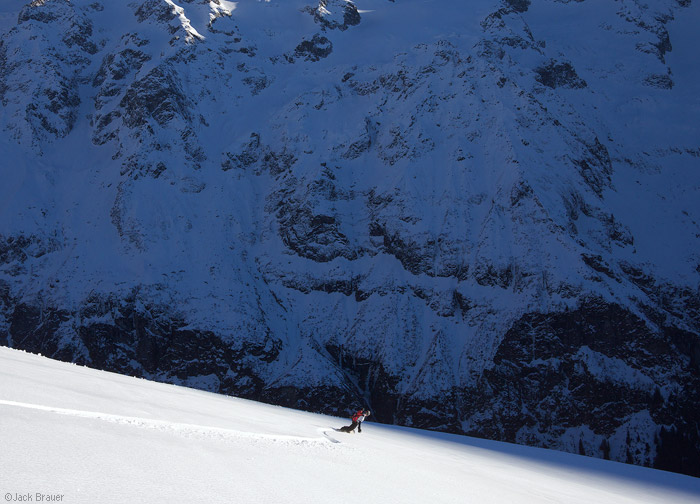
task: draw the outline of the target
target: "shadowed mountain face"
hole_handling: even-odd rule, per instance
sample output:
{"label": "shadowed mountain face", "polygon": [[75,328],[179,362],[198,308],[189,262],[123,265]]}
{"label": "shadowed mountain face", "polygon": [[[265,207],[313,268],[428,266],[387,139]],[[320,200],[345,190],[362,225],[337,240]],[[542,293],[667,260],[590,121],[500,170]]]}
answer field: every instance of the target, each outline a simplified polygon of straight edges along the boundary
{"label": "shadowed mountain face", "polygon": [[0,344],[113,371],[327,413],[343,413],[360,403],[371,407],[377,420],[564,450],[698,475],[700,364],[700,147],[696,22],[700,12],[691,2],[623,0],[604,7],[588,2],[473,2],[466,6],[434,1],[149,1],[119,2],[47,0],[28,3],[12,0],[0,8],[0,119],[3,181],[0,196]]}

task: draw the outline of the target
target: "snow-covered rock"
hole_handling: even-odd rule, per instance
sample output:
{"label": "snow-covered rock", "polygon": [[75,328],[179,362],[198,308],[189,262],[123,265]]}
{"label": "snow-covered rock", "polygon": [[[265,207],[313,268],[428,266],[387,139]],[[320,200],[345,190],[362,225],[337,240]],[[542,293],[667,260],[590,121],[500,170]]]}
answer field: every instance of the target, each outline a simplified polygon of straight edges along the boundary
{"label": "snow-covered rock", "polygon": [[700,388],[700,189],[699,72],[695,61],[697,4],[672,0],[622,1],[603,6],[589,2],[480,0],[466,4],[431,1],[147,1],[45,0],[28,3],[12,0],[0,8],[0,119],[3,183],[0,189],[0,343],[91,366],[334,414],[350,403],[367,402],[378,420],[549,447],[697,474],[697,405]]}

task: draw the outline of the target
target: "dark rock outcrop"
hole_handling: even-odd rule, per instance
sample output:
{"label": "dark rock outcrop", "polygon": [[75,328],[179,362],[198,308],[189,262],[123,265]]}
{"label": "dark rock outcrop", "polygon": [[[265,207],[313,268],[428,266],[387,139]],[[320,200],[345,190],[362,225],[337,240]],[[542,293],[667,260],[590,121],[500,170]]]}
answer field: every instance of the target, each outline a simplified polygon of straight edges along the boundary
{"label": "dark rock outcrop", "polygon": [[347,30],[349,27],[357,25],[361,22],[361,17],[356,6],[352,1],[346,0],[319,0],[319,6],[311,11],[314,17],[314,20],[322,26],[324,30],[330,30],[337,29],[343,31]]}
{"label": "dark rock outcrop", "polygon": [[327,57],[332,53],[333,45],[331,41],[327,37],[317,34],[309,40],[305,40],[298,44],[293,54],[293,57],[303,59],[307,61],[315,62]]}
{"label": "dark rock outcrop", "polygon": [[581,89],[587,86],[586,82],[578,76],[570,62],[559,62],[551,61],[544,66],[539,67],[535,69],[537,81],[546,86],[555,89],[560,87],[574,89]]}

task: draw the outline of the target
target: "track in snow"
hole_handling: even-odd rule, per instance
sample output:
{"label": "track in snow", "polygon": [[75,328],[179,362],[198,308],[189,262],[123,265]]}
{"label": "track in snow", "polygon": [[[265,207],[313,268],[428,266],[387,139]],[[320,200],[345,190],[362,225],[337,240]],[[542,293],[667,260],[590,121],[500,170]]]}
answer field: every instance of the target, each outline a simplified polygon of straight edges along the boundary
{"label": "track in snow", "polygon": [[55,407],[0,399],[0,405],[44,411],[67,416],[90,419],[95,419],[116,424],[140,428],[156,430],[163,432],[169,432],[186,437],[218,438],[249,439],[289,442],[297,444],[310,443],[339,443],[341,442],[329,436],[326,429],[318,429],[324,437],[314,438],[287,435],[254,433],[225,428],[174,422],[145,418],[110,414],[106,413]]}

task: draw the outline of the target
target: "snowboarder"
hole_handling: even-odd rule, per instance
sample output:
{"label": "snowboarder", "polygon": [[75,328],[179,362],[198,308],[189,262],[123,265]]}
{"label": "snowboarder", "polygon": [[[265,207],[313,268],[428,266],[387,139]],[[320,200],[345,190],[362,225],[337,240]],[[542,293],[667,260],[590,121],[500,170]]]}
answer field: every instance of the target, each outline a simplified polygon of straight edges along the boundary
{"label": "snowboarder", "polygon": [[351,417],[352,425],[342,427],[338,430],[341,432],[352,433],[356,427],[358,429],[358,433],[361,433],[361,423],[371,414],[370,410],[366,409],[360,409]]}

